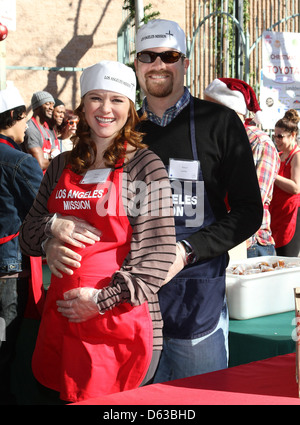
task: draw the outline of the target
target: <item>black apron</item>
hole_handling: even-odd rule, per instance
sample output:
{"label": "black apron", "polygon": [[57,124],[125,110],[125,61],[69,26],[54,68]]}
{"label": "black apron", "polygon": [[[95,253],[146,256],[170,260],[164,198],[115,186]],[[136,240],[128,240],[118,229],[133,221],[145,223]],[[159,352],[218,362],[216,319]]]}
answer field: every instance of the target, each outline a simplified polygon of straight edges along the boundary
{"label": "black apron", "polygon": [[[225,273],[227,261],[227,256],[225,252],[223,255],[187,266],[159,291],[159,299],[164,325],[164,336],[181,339],[191,339],[203,336],[213,331],[219,320],[225,297]],[[215,218],[209,203],[204,184],[200,161],[198,157],[196,143],[193,99],[191,95],[190,100],[190,136],[193,155],[193,161],[181,161],[182,168],[186,167],[195,170],[195,160],[198,164],[197,177],[192,176],[192,171],[188,172],[189,179],[173,178],[170,163],[168,171],[172,189],[177,241],[184,239],[201,229],[215,222]]]}

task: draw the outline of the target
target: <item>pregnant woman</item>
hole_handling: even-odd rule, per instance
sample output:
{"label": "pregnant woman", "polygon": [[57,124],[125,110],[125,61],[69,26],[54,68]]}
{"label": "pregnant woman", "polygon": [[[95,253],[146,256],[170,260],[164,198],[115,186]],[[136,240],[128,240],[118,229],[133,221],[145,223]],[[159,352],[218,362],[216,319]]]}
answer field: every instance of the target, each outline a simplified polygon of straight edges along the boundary
{"label": "pregnant woman", "polygon": [[[162,322],[157,295],[175,258],[176,246],[170,185],[165,169],[160,159],[142,144],[142,134],[134,131],[139,119],[134,108],[136,80],[132,69],[117,62],[103,61],[84,70],[81,79],[81,103],[75,112],[79,121],[73,149],[53,159],[44,178],[36,200],[23,224],[21,232],[21,243],[23,251],[35,255],[40,255],[58,245],[57,251],[65,255],[74,248],[74,244],[66,244],[62,247],[61,240],[77,241],[76,254],[80,260],[80,267],[71,267],[71,271],[59,272],[59,267],[51,267],[52,275],[32,362],[33,372],[40,383],[60,393],[60,399],[73,402],[138,387],[154,373],[162,346]],[[92,244],[84,244],[82,237],[84,227],[89,234],[95,234]],[[67,238],[65,230],[71,222],[73,226]]]}

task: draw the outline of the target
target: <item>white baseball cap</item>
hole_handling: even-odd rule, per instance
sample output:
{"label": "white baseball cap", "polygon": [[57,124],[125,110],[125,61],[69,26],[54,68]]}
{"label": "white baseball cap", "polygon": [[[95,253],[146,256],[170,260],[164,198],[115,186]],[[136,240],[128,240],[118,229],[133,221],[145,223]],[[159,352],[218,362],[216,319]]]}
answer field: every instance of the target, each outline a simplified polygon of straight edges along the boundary
{"label": "white baseball cap", "polygon": [[81,96],[82,97],[88,92],[92,90],[97,90],[99,89],[116,92],[126,96],[135,103],[136,89],[136,77],[132,68],[116,61],[102,61],[85,69],[84,70],[80,78]]}
{"label": "white baseball cap", "polygon": [[146,24],[139,28],[136,35],[136,54],[144,50],[158,47],[162,47],[171,48],[176,50],[186,55],[186,37],[184,32],[181,28],[176,22],[162,19],[158,19],[156,20],[151,20]]}
{"label": "white baseball cap", "polygon": [[0,92],[0,113],[2,113],[20,106],[25,106],[25,103],[19,92],[17,88],[13,86],[10,86],[5,89],[1,91]]}

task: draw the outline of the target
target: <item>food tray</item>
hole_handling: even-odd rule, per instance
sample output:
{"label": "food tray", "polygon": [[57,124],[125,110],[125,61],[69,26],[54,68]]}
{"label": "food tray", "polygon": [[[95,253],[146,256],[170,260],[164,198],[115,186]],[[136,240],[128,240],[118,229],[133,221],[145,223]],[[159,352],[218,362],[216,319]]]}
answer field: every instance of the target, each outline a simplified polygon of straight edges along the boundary
{"label": "food tray", "polygon": [[[229,313],[229,317],[233,319],[243,320],[263,316],[294,310],[295,306],[294,301],[294,288],[300,285],[300,258],[295,257],[264,256],[246,259],[238,262],[229,263],[226,273],[226,291]],[[232,274],[232,268],[238,266],[243,266],[254,269],[255,265],[265,263],[272,264],[275,262],[280,262],[285,266],[274,270],[242,275]]]}

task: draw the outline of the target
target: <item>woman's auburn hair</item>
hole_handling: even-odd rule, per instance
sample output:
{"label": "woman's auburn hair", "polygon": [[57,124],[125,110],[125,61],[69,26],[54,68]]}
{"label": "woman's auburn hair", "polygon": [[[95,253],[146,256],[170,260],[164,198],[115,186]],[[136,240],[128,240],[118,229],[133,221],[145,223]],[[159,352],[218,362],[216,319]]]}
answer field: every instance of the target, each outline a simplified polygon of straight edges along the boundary
{"label": "woman's auburn hair", "polygon": [[[71,138],[73,142],[74,146],[72,150],[68,152],[67,162],[73,172],[80,174],[84,173],[90,167],[94,164],[97,154],[97,149],[95,144],[90,135],[90,128],[85,118],[85,115],[83,111],[83,98],[80,104],[74,112],[79,118],[79,122],[77,128],[76,135]],[[144,134],[136,130],[137,126],[143,118],[139,117],[132,101],[130,99],[129,116],[125,125],[119,132],[112,143],[104,153],[105,166],[114,168],[119,160],[125,157],[126,154],[124,145],[125,141],[134,148],[134,150],[148,147],[142,141]]]}

